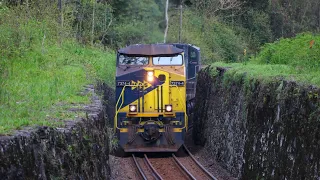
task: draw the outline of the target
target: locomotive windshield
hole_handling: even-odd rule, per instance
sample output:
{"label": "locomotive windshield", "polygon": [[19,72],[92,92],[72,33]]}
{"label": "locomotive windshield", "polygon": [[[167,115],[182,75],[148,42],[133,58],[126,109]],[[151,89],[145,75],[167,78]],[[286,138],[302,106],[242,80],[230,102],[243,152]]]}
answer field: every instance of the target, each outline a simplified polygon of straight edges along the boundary
{"label": "locomotive windshield", "polygon": [[122,55],[120,55],[119,58],[119,65],[144,65],[148,64],[148,57],[134,57]]}
{"label": "locomotive windshield", "polygon": [[153,64],[156,65],[181,65],[183,64],[183,60],[182,55],[176,55],[178,56],[168,57],[153,57]]}

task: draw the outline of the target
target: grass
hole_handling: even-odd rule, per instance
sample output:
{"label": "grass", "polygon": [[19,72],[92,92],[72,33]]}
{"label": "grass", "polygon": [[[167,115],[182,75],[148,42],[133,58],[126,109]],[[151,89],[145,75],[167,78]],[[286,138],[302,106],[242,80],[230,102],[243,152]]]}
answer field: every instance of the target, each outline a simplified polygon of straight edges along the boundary
{"label": "grass", "polygon": [[[294,81],[307,85],[311,84],[320,87],[320,44],[317,43],[320,42],[320,35],[312,35],[308,33],[300,34],[296,38],[281,39],[280,41],[266,45],[260,53],[255,57],[250,58],[248,61],[240,63],[229,63],[219,62],[213,63],[213,66],[228,67],[232,67],[226,74],[236,76],[245,73],[248,78],[253,78],[260,79],[264,81],[269,81],[278,78],[276,79],[282,78],[287,80]],[[311,40],[315,40],[315,43],[311,49],[309,44]]]}
{"label": "grass", "polygon": [[72,112],[67,110],[71,107],[76,107],[89,102],[90,94],[86,95],[78,94],[83,90],[85,85],[93,84],[98,80],[102,80],[112,86],[115,72],[115,57],[113,53],[103,51],[87,47],[83,47],[73,42],[69,41],[64,43],[60,46],[54,43],[43,47],[39,45],[35,45],[30,49],[18,57],[2,59],[2,76],[0,76],[0,134],[4,135],[9,134],[16,129],[20,129],[24,126],[40,125],[57,126],[63,124],[63,120],[74,119],[78,116],[84,116],[84,112]]}
{"label": "grass", "polygon": [[293,67],[288,65],[268,65],[249,63],[232,63],[216,62],[218,63],[214,63],[211,65],[218,67],[228,67],[232,68],[226,73],[229,75],[238,76],[236,75],[241,75],[245,73],[248,78],[252,78],[259,79],[263,81],[270,81],[276,79],[286,79],[286,80],[299,82],[303,84],[310,84],[315,85],[320,87],[320,72],[316,71],[304,71],[304,72],[296,70],[297,69]]}

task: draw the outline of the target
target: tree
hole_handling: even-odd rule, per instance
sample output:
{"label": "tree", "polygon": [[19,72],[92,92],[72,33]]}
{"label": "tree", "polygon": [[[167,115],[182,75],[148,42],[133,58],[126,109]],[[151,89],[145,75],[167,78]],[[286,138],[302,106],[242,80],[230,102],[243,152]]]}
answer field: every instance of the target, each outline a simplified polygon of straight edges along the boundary
{"label": "tree", "polygon": [[164,36],[164,43],[166,43],[167,34],[168,30],[168,25],[169,21],[168,14],[169,0],[166,0],[166,6],[165,10],[166,8],[165,12],[166,26]]}
{"label": "tree", "polygon": [[273,0],[270,5],[271,7],[270,16],[272,20],[271,23],[272,31],[276,38],[283,37],[292,37],[301,32],[306,31],[319,32],[320,22],[319,23],[320,17],[320,2],[317,0],[304,0],[306,1],[298,0]]}
{"label": "tree", "polygon": [[242,4],[243,3],[239,0],[190,0],[194,7],[199,11],[203,13],[208,16],[213,16],[218,12],[223,11],[234,10],[238,10],[241,8]]}
{"label": "tree", "polygon": [[160,11],[159,5],[153,0],[129,0],[131,1],[123,0],[118,0],[113,2],[114,13],[116,21],[116,25],[114,27],[115,36],[118,42],[119,42],[119,46],[123,46],[124,44],[158,42],[163,42],[163,35],[164,29],[160,29],[160,25],[163,21],[164,17],[164,13]]}
{"label": "tree", "polygon": [[97,0],[93,0],[92,3],[92,23],[91,38],[91,45],[93,45],[94,34],[95,20],[95,6],[96,2],[95,1]]}

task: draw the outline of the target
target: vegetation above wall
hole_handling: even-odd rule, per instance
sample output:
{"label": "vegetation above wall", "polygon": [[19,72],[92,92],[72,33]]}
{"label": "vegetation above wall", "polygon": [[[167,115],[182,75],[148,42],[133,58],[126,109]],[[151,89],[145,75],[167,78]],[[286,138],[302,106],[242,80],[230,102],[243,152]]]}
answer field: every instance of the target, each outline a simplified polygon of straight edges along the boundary
{"label": "vegetation above wall", "polygon": [[59,42],[59,32],[55,26],[54,13],[42,18],[35,15],[27,17],[23,12],[28,7],[10,8],[1,5],[0,12],[0,47],[1,51],[0,72],[0,135],[9,133],[15,129],[19,129],[24,126],[39,125],[58,125],[62,124],[63,120],[71,120],[86,114],[75,111],[69,111],[70,108],[81,109],[84,104],[89,102],[90,94],[84,95],[81,94],[85,85],[94,84],[98,80],[106,82],[110,85],[114,84],[113,80],[115,69],[114,53],[97,49],[79,44],[70,38],[65,38]]}
{"label": "vegetation above wall", "polygon": [[241,63],[230,63],[218,62],[213,64],[214,66],[231,67],[231,69],[225,75],[233,76],[245,73],[250,78],[254,77],[266,81],[271,80],[275,78],[280,79],[285,79],[291,81],[298,81],[298,82],[320,86],[320,71],[319,73],[320,65],[320,46],[318,42],[320,42],[320,35],[314,35],[311,33],[302,33],[304,34],[299,34],[295,37],[282,39],[274,43],[266,44],[262,49],[262,50],[256,57],[252,56],[248,60]]}

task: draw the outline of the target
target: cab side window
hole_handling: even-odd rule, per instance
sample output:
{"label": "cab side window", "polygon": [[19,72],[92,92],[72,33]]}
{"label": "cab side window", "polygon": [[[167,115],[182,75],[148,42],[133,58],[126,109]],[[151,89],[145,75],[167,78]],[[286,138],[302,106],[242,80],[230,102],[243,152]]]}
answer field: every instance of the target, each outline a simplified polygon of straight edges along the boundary
{"label": "cab side window", "polygon": [[198,54],[197,50],[191,47],[189,47],[189,59],[190,59],[189,63],[192,64],[197,64],[198,62]]}

